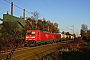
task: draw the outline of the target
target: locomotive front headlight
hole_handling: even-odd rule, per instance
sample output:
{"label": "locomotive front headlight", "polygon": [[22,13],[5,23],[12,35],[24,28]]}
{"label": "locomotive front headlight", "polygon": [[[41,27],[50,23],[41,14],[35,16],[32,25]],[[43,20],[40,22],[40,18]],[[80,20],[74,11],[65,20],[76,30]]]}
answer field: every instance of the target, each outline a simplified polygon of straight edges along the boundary
{"label": "locomotive front headlight", "polygon": [[28,38],[30,37],[25,37]]}

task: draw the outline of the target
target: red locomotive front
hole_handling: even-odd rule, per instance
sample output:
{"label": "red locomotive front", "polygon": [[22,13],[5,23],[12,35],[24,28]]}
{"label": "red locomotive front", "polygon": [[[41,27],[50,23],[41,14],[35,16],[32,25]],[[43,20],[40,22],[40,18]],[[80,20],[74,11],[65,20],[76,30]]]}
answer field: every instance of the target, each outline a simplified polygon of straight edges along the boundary
{"label": "red locomotive front", "polygon": [[27,30],[26,35],[26,36],[25,40],[29,42],[36,43],[38,41],[39,37],[39,30]]}

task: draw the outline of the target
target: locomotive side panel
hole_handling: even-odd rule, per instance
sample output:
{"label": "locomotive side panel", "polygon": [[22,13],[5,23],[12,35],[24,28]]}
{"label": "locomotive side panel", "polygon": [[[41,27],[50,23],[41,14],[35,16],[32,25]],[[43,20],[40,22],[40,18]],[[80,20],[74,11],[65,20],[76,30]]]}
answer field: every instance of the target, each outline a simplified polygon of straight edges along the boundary
{"label": "locomotive side panel", "polygon": [[41,32],[40,36],[41,38],[41,43],[44,43],[48,41],[49,40],[49,36],[48,32],[42,31]]}

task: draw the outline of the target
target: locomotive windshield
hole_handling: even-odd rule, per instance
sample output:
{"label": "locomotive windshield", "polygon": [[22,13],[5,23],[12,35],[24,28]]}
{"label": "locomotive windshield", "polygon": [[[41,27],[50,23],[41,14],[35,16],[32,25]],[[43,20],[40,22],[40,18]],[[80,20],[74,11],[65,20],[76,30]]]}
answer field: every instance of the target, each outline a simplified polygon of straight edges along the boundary
{"label": "locomotive windshield", "polygon": [[35,32],[27,32],[27,34],[35,34]]}

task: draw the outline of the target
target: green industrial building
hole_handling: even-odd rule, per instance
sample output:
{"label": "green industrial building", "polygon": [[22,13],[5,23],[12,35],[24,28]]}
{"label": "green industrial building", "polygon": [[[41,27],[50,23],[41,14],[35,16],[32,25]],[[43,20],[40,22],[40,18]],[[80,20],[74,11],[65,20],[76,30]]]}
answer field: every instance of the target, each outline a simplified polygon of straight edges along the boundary
{"label": "green industrial building", "polygon": [[3,14],[3,22],[7,21],[16,22],[18,23],[19,30],[23,30],[21,29],[24,28],[25,23],[26,25],[26,20],[25,20],[21,18],[17,17],[7,14]]}

